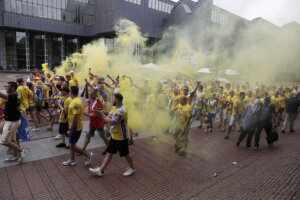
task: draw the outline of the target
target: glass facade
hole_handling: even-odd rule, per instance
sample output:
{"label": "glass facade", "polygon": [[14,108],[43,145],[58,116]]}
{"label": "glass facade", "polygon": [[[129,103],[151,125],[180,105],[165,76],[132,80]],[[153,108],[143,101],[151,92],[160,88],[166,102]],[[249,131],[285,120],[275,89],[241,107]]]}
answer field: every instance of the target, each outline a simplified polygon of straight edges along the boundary
{"label": "glass facade", "polygon": [[32,69],[36,68],[40,68],[43,63],[45,63],[45,35],[42,33],[33,33],[29,34],[29,45],[30,63],[30,68]]}
{"label": "glass facade", "polygon": [[40,32],[34,32],[28,31],[24,32],[9,30],[5,30],[4,33],[5,44],[6,58],[6,68],[10,70],[31,70],[35,68],[41,68],[43,63],[48,62],[51,69],[57,66],[68,56],[76,52],[79,52],[83,45],[92,42],[90,38],[70,36],[61,35],[53,34],[47,34]]}
{"label": "glass facade", "polygon": [[82,24],[93,24],[94,15],[95,9],[94,11],[95,5],[95,0],[4,0],[5,5],[4,7],[6,12],[16,13],[31,16],[50,19]]}

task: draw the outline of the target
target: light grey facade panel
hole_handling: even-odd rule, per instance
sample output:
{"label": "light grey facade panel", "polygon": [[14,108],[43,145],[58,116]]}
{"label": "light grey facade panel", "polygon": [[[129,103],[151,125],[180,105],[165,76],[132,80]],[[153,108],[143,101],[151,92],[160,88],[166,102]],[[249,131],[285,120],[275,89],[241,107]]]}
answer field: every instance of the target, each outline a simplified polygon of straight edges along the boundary
{"label": "light grey facade panel", "polygon": [[85,25],[65,22],[53,20],[43,19],[30,16],[26,16],[12,13],[4,12],[4,22],[3,27],[31,30],[45,32],[64,34],[72,35],[85,36],[90,36],[92,32],[92,25]]}

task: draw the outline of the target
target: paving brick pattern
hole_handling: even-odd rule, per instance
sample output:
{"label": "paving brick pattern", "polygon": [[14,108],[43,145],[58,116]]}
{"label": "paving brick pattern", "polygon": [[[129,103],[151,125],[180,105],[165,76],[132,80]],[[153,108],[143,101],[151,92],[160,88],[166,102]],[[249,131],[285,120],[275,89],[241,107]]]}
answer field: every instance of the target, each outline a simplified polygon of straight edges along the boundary
{"label": "paving brick pattern", "polygon": [[[137,171],[132,177],[123,177],[122,174],[127,166],[125,160],[115,156],[105,173],[105,177],[93,177],[83,164],[84,156],[77,157],[79,164],[74,167],[65,167],[60,163],[69,157],[67,155],[26,163],[20,166],[16,166],[0,169],[0,200],[21,199],[112,199],[215,199],[299,199],[300,185],[300,150],[299,146],[300,136],[299,131],[293,134],[280,135],[280,140],[272,147],[267,147],[263,133],[259,152],[248,148],[243,144],[238,148],[234,146],[238,133],[234,133],[231,139],[226,141],[222,138],[223,134],[217,131],[211,134],[204,134],[198,129],[192,129],[190,133],[190,140],[187,157],[180,157],[174,154],[172,136],[160,136],[156,141],[151,138],[138,139],[130,149]],[[92,163],[93,167],[104,158],[101,154],[103,148],[92,149],[96,156]],[[299,123],[296,130],[300,128]],[[237,161],[237,165],[232,164]]]}

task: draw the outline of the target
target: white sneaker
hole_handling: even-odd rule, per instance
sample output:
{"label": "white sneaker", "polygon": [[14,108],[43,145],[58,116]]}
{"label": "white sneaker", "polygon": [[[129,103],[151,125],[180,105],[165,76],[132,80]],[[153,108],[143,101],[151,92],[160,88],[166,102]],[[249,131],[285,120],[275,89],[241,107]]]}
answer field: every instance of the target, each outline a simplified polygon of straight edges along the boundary
{"label": "white sneaker", "polygon": [[5,158],[4,162],[7,163],[14,162],[18,161],[19,157],[17,156],[11,155],[7,158]]}
{"label": "white sneaker", "polygon": [[38,128],[33,128],[32,130],[33,132],[41,130]]}
{"label": "white sneaker", "polygon": [[22,152],[19,153],[18,163],[21,164],[22,164],[24,159],[27,152],[27,150],[25,149],[23,149]]}
{"label": "white sneaker", "polygon": [[62,164],[65,166],[73,166],[77,165],[77,162],[74,160],[68,159],[68,160],[63,162]]}
{"label": "white sneaker", "polygon": [[91,151],[88,155],[88,156],[85,160],[84,166],[85,164],[85,166],[90,165],[91,162],[93,157],[93,153]]}
{"label": "white sneaker", "polygon": [[100,168],[98,167],[94,168],[89,168],[89,170],[93,175],[98,176],[103,176],[103,174]]}
{"label": "white sneaker", "polygon": [[61,134],[59,134],[55,136],[54,139],[54,140],[58,140],[61,139]]}
{"label": "white sneaker", "polygon": [[136,170],[137,169],[128,168],[127,169],[123,174],[123,176],[131,176]]}

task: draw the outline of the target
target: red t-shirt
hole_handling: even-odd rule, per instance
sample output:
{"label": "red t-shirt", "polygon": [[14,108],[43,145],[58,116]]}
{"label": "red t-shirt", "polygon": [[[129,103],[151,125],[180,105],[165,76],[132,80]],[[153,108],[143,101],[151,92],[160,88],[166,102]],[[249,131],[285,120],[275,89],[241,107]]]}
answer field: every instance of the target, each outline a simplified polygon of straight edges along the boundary
{"label": "red t-shirt", "polygon": [[89,103],[88,113],[90,114],[90,125],[94,128],[103,128],[105,125],[105,123],[103,119],[102,119],[97,115],[96,114],[93,110],[94,109],[103,109],[103,107],[104,107],[102,102],[98,99],[96,101],[90,100]]}

